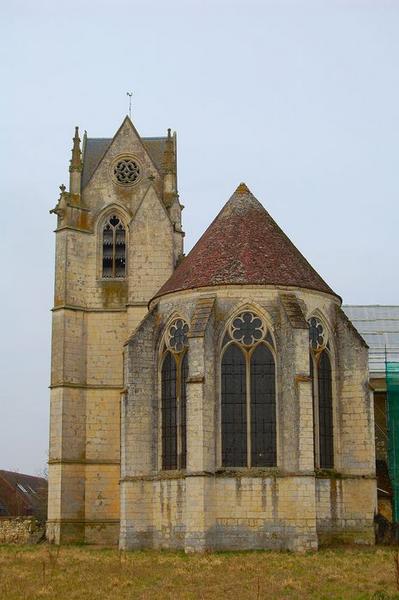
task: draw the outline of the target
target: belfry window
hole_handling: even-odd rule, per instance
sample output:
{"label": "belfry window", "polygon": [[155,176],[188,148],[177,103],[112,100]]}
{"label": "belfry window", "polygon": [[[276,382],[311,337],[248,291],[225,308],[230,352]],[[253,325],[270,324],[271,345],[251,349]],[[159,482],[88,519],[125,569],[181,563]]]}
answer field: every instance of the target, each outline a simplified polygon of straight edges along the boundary
{"label": "belfry window", "polygon": [[319,319],[312,317],[309,321],[310,359],[310,373],[312,381],[312,387],[314,411],[314,436],[315,458],[315,467],[325,469],[334,467],[334,441],[333,416],[332,374],[329,345],[325,328]]}
{"label": "belfry window", "polygon": [[187,349],[188,341],[187,336],[189,328],[186,322],[182,319],[176,319],[170,326],[167,331],[162,359],[161,378],[161,401],[162,423],[162,470],[186,469],[186,400],[187,396],[186,389],[186,383],[188,375],[188,358]]}
{"label": "belfry window", "polygon": [[276,409],[275,364],[273,342],[271,336],[262,320],[251,312],[245,311],[233,320],[225,337],[221,365],[221,407],[222,467],[272,467],[276,465]]}
{"label": "belfry window", "polygon": [[112,215],[106,222],[103,228],[102,235],[102,278],[124,278],[126,265],[126,235],[124,226],[121,220],[116,215]]}

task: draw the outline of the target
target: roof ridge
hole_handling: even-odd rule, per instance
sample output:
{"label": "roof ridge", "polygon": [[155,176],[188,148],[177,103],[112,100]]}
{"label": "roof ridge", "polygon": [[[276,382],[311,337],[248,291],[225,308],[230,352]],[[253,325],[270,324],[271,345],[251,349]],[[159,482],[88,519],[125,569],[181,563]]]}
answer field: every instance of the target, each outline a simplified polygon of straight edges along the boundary
{"label": "roof ridge", "polygon": [[399,304],[344,304],[343,306],[356,308],[354,307],[363,308],[363,307],[370,308],[372,307],[375,308],[379,307],[384,308],[399,308]]}

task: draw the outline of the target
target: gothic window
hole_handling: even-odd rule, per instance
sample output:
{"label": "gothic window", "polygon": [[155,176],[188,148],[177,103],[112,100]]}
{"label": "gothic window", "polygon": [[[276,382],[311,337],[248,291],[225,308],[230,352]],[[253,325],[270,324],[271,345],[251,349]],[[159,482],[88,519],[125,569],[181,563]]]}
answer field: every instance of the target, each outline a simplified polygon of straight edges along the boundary
{"label": "gothic window", "polygon": [[169,327],[165,338],[161,374],[161,401],[162,423],[162,470],[186,469],[186,400],[187,396],[186,385],[188,374],[187,336],[189,328],[183,319],[176,319]]}
{"label": "gothic window", "polygon": [[102,274],[103,278],[124,278],[126,265],[126,234],[124,226],[121,220],[116,215],[112,215],[106,222],[103,228],[102,235]]}
{"label": "gothic window", "polygon": [[246,311],[233,320],[226,335],[221,364],[221,419],[222,441],[222,465],[226,467],[271,467],[276,465],[276,409],[275,362],[271,342],[271,336],[262,320],[252,312]]}
{"label": "gothic window", "polygon": [[312,381],[312,386],[314,410],[314,435],[315,457],[315,467],[325,469],[334,467],[334,441],[333,416],[332,374],[327,333],[321,321],[313,316],[309,321],[310,361],[310,373]]}
{"label": "gothic window", "polygon": [[177,382],[176,373],[176,362],[174,357],[171,352],[167,352],[164,358],[162,366],[162,460],[164,469],[177,469],[177,407],[176,386]]}

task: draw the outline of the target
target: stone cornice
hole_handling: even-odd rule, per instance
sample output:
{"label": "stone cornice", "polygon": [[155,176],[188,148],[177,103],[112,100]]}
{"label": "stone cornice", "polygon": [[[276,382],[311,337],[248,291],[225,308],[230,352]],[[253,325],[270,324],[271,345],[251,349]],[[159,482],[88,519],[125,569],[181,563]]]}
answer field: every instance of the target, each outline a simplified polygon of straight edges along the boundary
{"label": "stone cornice", "polygon": [[123,384],[120,385],[116,384],[91,384],[68,382],[60,382],[58,383],[50,384],[49,389],[64,388],[87,389],[104,389],[119,390],[122,392],[124,389]]}

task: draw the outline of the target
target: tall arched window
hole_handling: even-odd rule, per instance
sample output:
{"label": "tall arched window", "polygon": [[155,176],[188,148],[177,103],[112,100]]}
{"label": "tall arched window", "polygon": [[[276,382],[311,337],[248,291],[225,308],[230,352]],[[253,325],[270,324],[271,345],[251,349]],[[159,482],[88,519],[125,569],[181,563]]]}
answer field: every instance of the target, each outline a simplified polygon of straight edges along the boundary
{"label": "tall arched window", "polygon": [[329,468],[334,468],[334,438],[333,415],[332,374],[331,364],[329,352],[329,345],[325,328],[319,319],[312,317],[309,321],[310,351],[310,372],[312,380],[312,385],[314,412],[314,436],[315,458],[315,467],[324,469]]}
{"label": "tall arched window", "polygon": [[176,386],[177,382],[176,371],[176,362],[172,353],[168,351],[164,357],[162,368],[162,460],[164,469],[177,469],[177,403]]}
{"label": "tall arched window", "polygon": [[125,278],[126,256],[126,238],[124,225],[118,216],[113,215],[105,222],[102,232],[102,276],[105,278]]}
{"label": "tall arched window", "polygon": [[187,395],[186,384],[188,373],[187,336],[189,328],[183,319],[176,319],[169,327],[166,336],[163,351],[161,373],[161,402],[162,424],[162,470],[186,469],[186,399]]}
{"label": "tall arched window", "polygon": [[226,467],[271,467],[276,465],[276,409],[275,366],[272,338],[265,325],[259,317],[248,311],[239,315],[233,320],[225,337],[221,365],[221,419],[222,441],[222,465]]}

